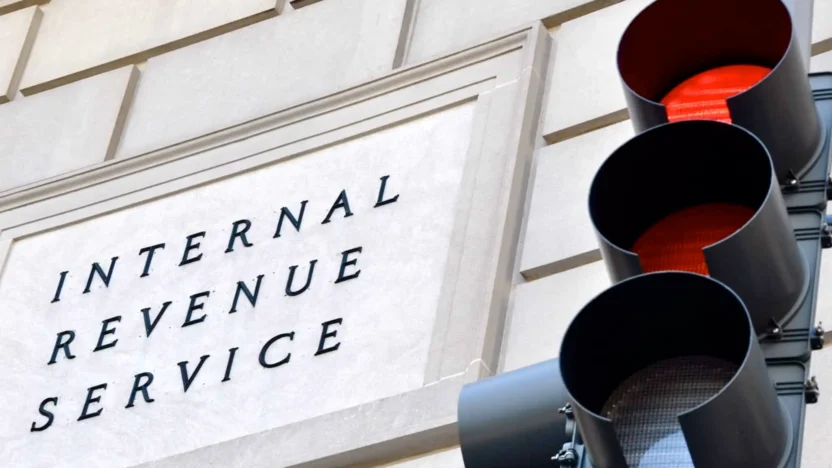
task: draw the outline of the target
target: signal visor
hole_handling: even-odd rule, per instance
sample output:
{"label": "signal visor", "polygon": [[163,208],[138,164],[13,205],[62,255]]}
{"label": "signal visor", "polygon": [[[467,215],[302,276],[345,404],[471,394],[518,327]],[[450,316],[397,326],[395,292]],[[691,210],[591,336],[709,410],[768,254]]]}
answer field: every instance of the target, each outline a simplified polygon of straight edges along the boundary
{"label": "signal visor", "polygon": [[598,296],[581,310],[567,329],[560,352],[561,373],[573,407],[573,412],[594,468],[662,466],[777,468],[783,466],[791,449],[792,437],[789,417],[778,399],[746,310],[738,296],[722,283],[704,276],[683,272],[662,272],[635,277],[615,285]]}
{"label": "signal visor", "polygon": [[602,165],[591,184],[589,194],[589,212],[608,271],[613,282],[649,272],[675,270],[708,275],[725,283],[741,297],[750,312],[756,333],[762,335],[787,321],[797,310],[808,289],[808,267],[798,247],[768,153],[758,138],[739,126],[706,120],[689,120],[658,126],[636,136],[617,149]]}
{"label": "signal visor", "polygon": [[667,122],[692,119],[717,120],[742,126],[762,140],[771,154],[779,183],[788,184],[805,174],[820,155],[823,134],[788,8],[779,0],[656,0],[639,14],[626,29],[619,43],[617,62],[632,123],[637,133]]}

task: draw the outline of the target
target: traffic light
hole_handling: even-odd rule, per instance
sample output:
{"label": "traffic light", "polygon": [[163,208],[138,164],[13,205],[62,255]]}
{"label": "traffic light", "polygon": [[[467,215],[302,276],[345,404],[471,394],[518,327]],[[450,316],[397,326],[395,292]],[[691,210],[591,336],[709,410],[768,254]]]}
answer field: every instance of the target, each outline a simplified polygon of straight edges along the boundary
{"label": "traffic light", "polygon": [[766,334],[794,315],[809,286],[808,263],[800,253],[768,152],[759,139],[741,127],[710,120],[689,120],[657,126],[637,135],[608,157],[596,174],[589,192],[589,211],[611,279],[615,282],[632,276],[655,271],[678,270],[708,275],[725,283],[742,297],[751,315],[756,334]]}
{"label": "traffic light", "polygon": [[597,171],[588,195],[588,211],[613,285],[578,311],[563,338],[558,359],[467,385],[460,394],[458,430],[466,467],[725,467],[792,468],[799,467],[806,404],[818,400],[818,386],[807,374],[812,350],[823,347],[823,331],[814,325],[821,249],[832,245],[825,214],[830,185],[830,134],[832,130],[832,74],[807,74],[788,9],[780,0],[656,0],[637,15],[620,38],[617,63],[635,136],[611,154]]}
{"label": "traffic light", "polygon": [[744,127],[762,140],[772,157],[778,180],[785,185],[805,175],[821,153],[822,131],[788,10],[780,0],[659,0],[646,7],[631,23],[620,39],[617,60],[631,121],[637,133],[663,123],[687,119],[718,119]]}
{"label": "traffic light", "polygon": [[705,276],[684,272],[662,272],[636,276],[616,284],[592,300],[576,317],[563,338],[560,360],[563,380],[570,396],[575,418],[594,467],[780,467],[788,456],[794,442],[788,411],[779,401],[747,312],[741,299],[726,285]]}

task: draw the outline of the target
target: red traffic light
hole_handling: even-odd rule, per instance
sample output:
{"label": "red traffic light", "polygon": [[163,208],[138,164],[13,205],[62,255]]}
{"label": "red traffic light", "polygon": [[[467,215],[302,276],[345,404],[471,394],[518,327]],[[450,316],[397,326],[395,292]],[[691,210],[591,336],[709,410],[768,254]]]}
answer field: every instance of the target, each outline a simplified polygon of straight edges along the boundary
{"label": "red traffic light", "polygon": [[728,98],[746,91],[767,76],[771,69],[754,65],[730,65],[709,70],[698,74],[686,80],[674,88],[660,101],[667,109],[668,121],[673,122],[682,120],[703,119],[732,123],[727,101]]}
{"label": "red traffic light", "polygon": [[718,120],[742,126],[762,140],[771,155],[779,183],[785,183],[806,173],[821,153],[822,131],[798,45],[793,33],[790,13],[780,0],[656,0],[639,14],[626,29],[619,43],[617,62],[632,123],[637,133],[667,122],[696,118]]}
{"label": "red traffic light", "polygon": [[782,324],[795,313],[807,291],[809,274],[806,262],[799,250],[768,153],[759,139],[741,127],[709,120],[690,120],[662,125],[639,134],[616,150],[599,168],[589,189],[589,212],[610,277],[615,282],[651,271],[680,270],[706,274],[727,284],[746,302],[757,334],[765,334],[773,324]]}
{"label": "red traffic light", "polygon": [[645,230],[633,244],[632,251],[639,256],[642,269],[645,273],[659,271],[675,270],[688,271],[705,275],[709,274],[706,258],[702,249],[726,238],[738,230],[754,216],[754,209],[735,203],[708,203],[679,210],[660,220]]}

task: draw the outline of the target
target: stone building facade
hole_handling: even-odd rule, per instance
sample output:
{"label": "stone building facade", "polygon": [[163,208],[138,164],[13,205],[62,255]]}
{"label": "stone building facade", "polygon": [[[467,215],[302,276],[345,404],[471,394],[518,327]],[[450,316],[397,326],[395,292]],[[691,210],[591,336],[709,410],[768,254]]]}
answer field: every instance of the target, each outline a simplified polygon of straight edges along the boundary
{"label": "stone building facade", "polygon": [[[632,134],[614,62],[617,42],[627,23],[650,1],[646,0],[0,0],[0,365],[0,458],[4,466],[287,467],[381,466],[402,468],[463,466],[456,430],[456,398],[465,383],[555,357],[564,329],[579,308],[609,284],[588,220],[585,200],[590,179],[603,159]],[[820,403],[808,407],[802,466],[832,468],[832,401],[822,393]],[[832,0],[814,0],[811,71],[832,71]],[[817,319],[832,324],[832,259],[825,255]],[[832,380],[832,353],[819,352],[811,366],[821,385]]]}

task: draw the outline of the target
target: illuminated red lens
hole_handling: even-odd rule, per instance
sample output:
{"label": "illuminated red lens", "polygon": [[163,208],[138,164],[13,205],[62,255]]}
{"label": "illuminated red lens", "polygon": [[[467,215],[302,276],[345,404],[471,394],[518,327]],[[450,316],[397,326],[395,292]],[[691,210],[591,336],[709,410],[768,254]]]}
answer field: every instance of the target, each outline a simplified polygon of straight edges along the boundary
{"label": "illuminated red lens", "polygon": [[754,214],[754,210],[741,205],[731,204],[705,204],[675,212],[659,221],[645,231],[637,240],[631,250],[639,255],[642,270],[646,273],[658,271],[677,270],[709,275],[702,248],[715,243],[729,236],[743,226]]}
{"label": "illuminated red lens", "polygon": [[771,69],[753,65],[733,65],[713,69],[696,75],[686,80],[677,86],[660,101],[666,106],[669,122],[700,119],[721,121],[727,123],[732,123],[726,99],[743,92],[750,88],[767,76]]}

